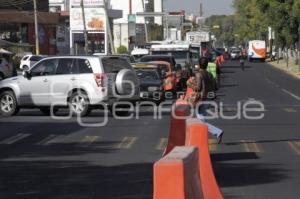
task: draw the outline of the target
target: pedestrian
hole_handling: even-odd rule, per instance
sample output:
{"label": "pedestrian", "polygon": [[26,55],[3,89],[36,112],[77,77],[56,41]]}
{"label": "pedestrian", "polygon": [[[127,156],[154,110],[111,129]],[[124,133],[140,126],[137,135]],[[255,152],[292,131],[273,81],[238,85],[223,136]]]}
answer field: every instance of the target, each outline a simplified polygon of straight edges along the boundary
{"label": "pedestrian", "polygon": [[[195,90],[198,94],[200,99],[198,103],[209,101],[215,99],[215,88],[213,75],[207,71],[208,63],[208,59],[204,57],[200,59],[199,63],[200,64],[195,66]],[[208,104],[202,103],[196,111],[197,113],[197,118],[201,120],[208,125],[209,129],[209,133],[217,137],[218,141],[218,143],[221,143],[223,135],[223,131],[220,129],[206,122],[205,121],[204,119],[207,114],[207,111],[209,108]]]}

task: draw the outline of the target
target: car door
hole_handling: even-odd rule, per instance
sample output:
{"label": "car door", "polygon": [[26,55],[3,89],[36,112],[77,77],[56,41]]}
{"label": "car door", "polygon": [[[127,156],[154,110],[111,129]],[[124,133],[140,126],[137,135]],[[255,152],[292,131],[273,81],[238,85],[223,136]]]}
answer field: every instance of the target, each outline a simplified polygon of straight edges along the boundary
{"label": "car door", "polygon": [[61,58],[58,60],[58,64],[54,78],[50,86],[51,97],[50,98],[53,106],[54,105],[67,105],[67,98],[70,91],[74,88],[74,84],[76,83],[76,78],[77,74],[74,71],[74,62],[75,62],[73,58]]}
{"label": "car door", "polygon": [[51,102],[50,95],[51,97],[50,89],[50,85],[51,83],[56,70],[57,64],[57,59],[46,59],[33,67],[30,71],[30,76],[27,78],[23,78],[18,82],[20,90],[20,102],[22,105],[45,106],[51,105],[50,104],[50,100]]}

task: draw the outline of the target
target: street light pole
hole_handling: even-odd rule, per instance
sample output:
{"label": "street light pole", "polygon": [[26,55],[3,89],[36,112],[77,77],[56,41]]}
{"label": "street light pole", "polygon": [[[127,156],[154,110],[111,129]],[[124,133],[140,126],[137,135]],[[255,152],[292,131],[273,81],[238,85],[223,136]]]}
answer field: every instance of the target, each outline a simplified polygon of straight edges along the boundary
{"label": "street light pole", "polygon": [[88,35],[86,26],[86,22],[85,13],[84,4],[83,0],[81,0],[81,2],[80,6],[81,4],[82,14],[83,21],[84,31],[85,47],[84,46],[86,56],[88,53]]}
{"label": "street light pole", "polygon": [[39,41],[38,25],[37,8],[37,4],[36,0],[33,0],[34,8],[34,16],[35,32],[35,47],[36,55],[39,55],[40,54]]}

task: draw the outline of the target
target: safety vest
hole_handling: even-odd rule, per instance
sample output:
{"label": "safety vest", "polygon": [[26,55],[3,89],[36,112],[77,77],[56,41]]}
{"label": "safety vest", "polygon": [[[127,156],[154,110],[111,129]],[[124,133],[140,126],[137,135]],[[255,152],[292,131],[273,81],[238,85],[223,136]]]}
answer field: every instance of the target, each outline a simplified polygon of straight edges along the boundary
{"label": "safety vest", "polygon": [[209,62],[208,64],[207,71],[212,74],[215,79],[217,78],[217,64],[213,62]]}

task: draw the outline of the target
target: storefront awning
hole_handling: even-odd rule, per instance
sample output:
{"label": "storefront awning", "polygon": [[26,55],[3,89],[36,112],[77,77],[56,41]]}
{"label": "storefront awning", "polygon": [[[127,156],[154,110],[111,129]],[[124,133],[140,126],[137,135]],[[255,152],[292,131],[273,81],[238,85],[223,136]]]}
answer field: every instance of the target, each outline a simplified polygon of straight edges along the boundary
{"label": "storefront awning", "polygon": [[[0,14],[0,23],[34,23],[34,16],[33,12],[27,11],[19,11],[11,10],[7,10],[5,11],[1,11]],[[59,23],[59,15],[58,13],[38,12],[38,22],[39,24],[52,25],[50,24],[54,25]]]}

